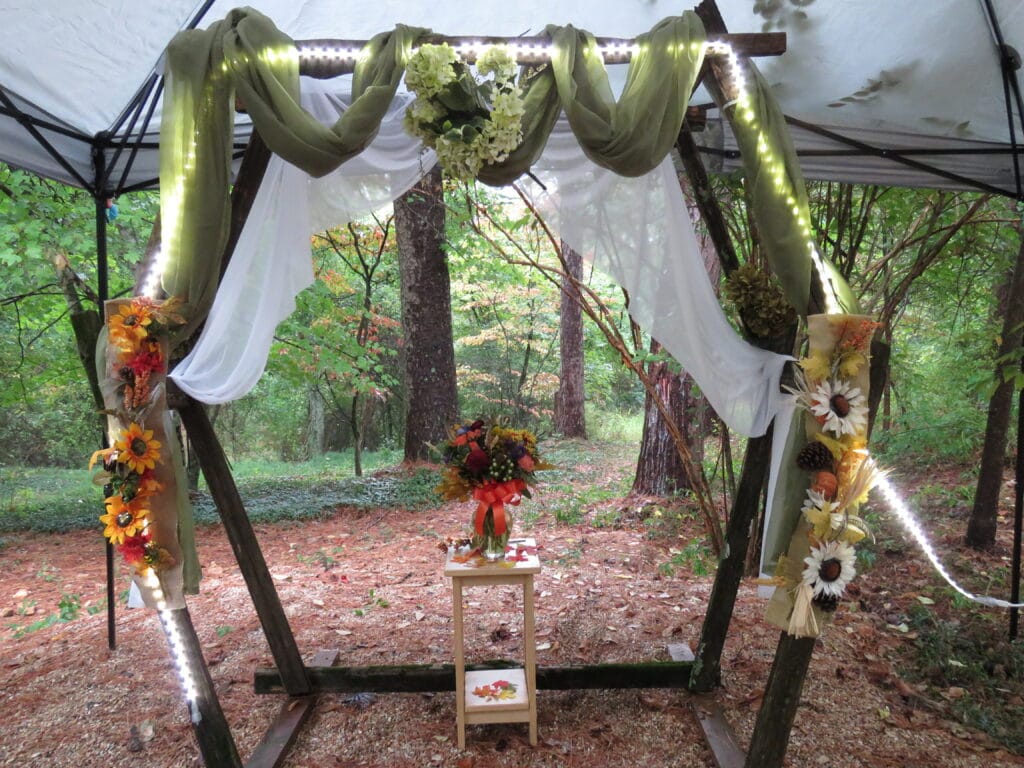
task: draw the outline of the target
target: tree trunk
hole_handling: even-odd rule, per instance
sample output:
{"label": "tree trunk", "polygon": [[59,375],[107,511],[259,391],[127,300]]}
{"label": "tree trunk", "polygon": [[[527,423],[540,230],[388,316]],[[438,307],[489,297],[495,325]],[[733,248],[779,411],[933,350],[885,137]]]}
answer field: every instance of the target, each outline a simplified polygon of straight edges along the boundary
{"label": "tree trunk", "polygon": [[[1009,285],[996,373],[998,384],[989,404],[986,430],[974,503],[967,529],[966,544],[977,549],[990,549],[995,543],[998,502],[1002,484],[1007,438],[1015,388],[1015,375],[1019,369],[1019,360],[1010,358],[1022,345],[1024,317],[1024,236],[1022,236],[1016,262]],[[1004,370],[1008,369],[1011,375],[1004,377]]]}
{"label": "tree trunk", "polygon": [[350,425],[353,444],[353,464],[355,477],[362,477],[362,465],[361,458],[363,434],[361,429],[362,425],[362,421],[359,417],[360,411],[360,397],[357,392],[352,398],[350,410]]}
{"label": "tree trunk", "polygon": [[[632,491],[640,494],[666,496],[692,487],[692,481],[681,460],[659,410],[649,393],[645,399],[645,418],[640,452]],[[652,362],[649,367],[649,375],[657,388],[661,399],[665,402],[687,444],[696,466],[700,466],[703,459],[703,443],[701,431],[703,401],[694,395],[692,381],[685,373],[672,373],[667,362]],[[651,353],[662,351],[659,343],[652,340]]]}
{"label": "tree trunk", "polygon": [[[560,353],[561,367],[559,387],[555,395],[554,424],[555,431],[566,437],[586,439],[583,345],[584,339],[581,308],[576,298],[577,292],[571,279],[563,276],[560,307]],[[562,241],[561,247],[563,263],[568,274],[577,281],[582,280],[582,257]]]}
{"label": "tree trunk", "polygon": [[308,387],[307,394],[307,417],[306,440],[307,456],[312,459],[322,457],[325,451],[326,434],[325,401],[317,385]]}
{"label": "tree trunk", "polygon": [[442,245],[445,237],[445,213],[441,172],[437,167],[394,204],[400,267],[404,363],[407,403],[404,456],[407,461],[428,457],[428,444],[441,442],[457,416],[457,398],[448,265]]}
{"label": "tree trunk", "polygon": [[[104,324],[99,310],[83,308],[78,289],[85,287],[64,255],[59,255],[53,260],[61,290],[64,294],[79,358],[83,366],[96,409],[101,412],[105,408],[95,362],[97,341]],[[98,422],[101,426],[106,424],[106,417],[100,414]]]}

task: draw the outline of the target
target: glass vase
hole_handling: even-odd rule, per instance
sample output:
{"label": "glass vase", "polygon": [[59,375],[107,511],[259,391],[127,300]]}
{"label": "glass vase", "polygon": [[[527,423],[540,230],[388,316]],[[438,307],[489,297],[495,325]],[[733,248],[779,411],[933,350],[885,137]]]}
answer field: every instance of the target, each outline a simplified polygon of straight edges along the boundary
{"label": "glass vase", "polygon": [[507,507],[504,512],[506,526],[501,534],[495,532],[495,526],[493,509],[489,508],[486,512],[483,522],[483,532],[478,545],[485,560],[489,562],[498,562],[504,560],[508,541],[510,537],[512,522],[512,517]]}

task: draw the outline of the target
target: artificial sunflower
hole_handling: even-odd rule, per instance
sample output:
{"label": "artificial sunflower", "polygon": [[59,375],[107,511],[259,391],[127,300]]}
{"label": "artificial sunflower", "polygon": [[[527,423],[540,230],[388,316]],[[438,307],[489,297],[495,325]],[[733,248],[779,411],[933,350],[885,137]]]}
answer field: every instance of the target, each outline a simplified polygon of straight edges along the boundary
{"label": "artificial sunflower", "polygon": [[162,445],[160,441],[153,439],[153,430],[145,430],[138,423],[132,422],[115,442],[114,447],[118,453],[118,461],[127,465],[132,471],[142,474],[148,469],[153,469],[160,458],[160,449]]}
{"label": "artificial sunflower", "polygon": [[112,342],[120,348],[131,349],[147,338],[149,331],[147,327],[153,323],[152,307],[147,301],[136,299],[119,307],[118,314],[111,316],[107,321],[109,337]]}
{"label": "artificial sunflower", "polygon": [[843,541],[830,541],[813,546],[809,556],[804,559],[805,566],[802,578],[803,584],[811,588],[814,598],[821,598],[827,600],[840,598],[848,585],[856,575],[855,564],[855,549]]}
{"label": "artificial sunflower", "polygon": [[126,540],[139,534],[144,530],[149,510],[140,503],[134,502],[125,503],[121,496],[115,495],[105,499],[107,513],[98,518],[106,526],[103,533],[113,545],[123,545]]}
{"label": "artificial sunflower", "polygon": [[809,395],[809,405],[811,412],[817,419],[825,431],[831,432],[837,436],[862,434],[866,430],[868,410],[865,397],[858,388],[846,382],[825,380]]}

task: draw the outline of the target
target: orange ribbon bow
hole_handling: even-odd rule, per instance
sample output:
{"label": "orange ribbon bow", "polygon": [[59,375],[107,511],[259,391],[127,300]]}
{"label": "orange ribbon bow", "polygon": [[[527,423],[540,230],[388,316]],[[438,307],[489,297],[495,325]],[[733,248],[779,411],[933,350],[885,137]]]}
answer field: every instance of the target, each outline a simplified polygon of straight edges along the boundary
{"label": "orange ribbon bow", "polygon": [[521,493],[526,487],[526,483],[520,479],[514,479],[498,483],[493,481],[474,489],[473,496],[479,503],[474,519],[476,533],[482,536],[484,532],[484,520],[488,509],[493,509],[494,525],[494,534],[501,536],[507,529],[504,504],[518,505],[521,500]]}

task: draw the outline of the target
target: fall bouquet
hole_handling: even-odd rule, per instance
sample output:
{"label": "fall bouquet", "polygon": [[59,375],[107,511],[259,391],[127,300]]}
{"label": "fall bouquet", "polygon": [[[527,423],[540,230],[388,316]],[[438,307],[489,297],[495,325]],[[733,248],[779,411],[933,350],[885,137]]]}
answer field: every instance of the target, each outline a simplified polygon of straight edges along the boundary
{"label": "fall bouquet", "polygon": [[535,484],[535,471],[552,467],[540,457],[535,436],[532,432],[478,420],[452,428],[442,451],[443,460],[447,468],[437,491],[446,499],[463,501],[472,497],[479,503],[472,518],[476,544],[489,560],[503,557],[511,525],[511,515],[507,507],[518,505],[523,497],[531,498],[530,487]]}

